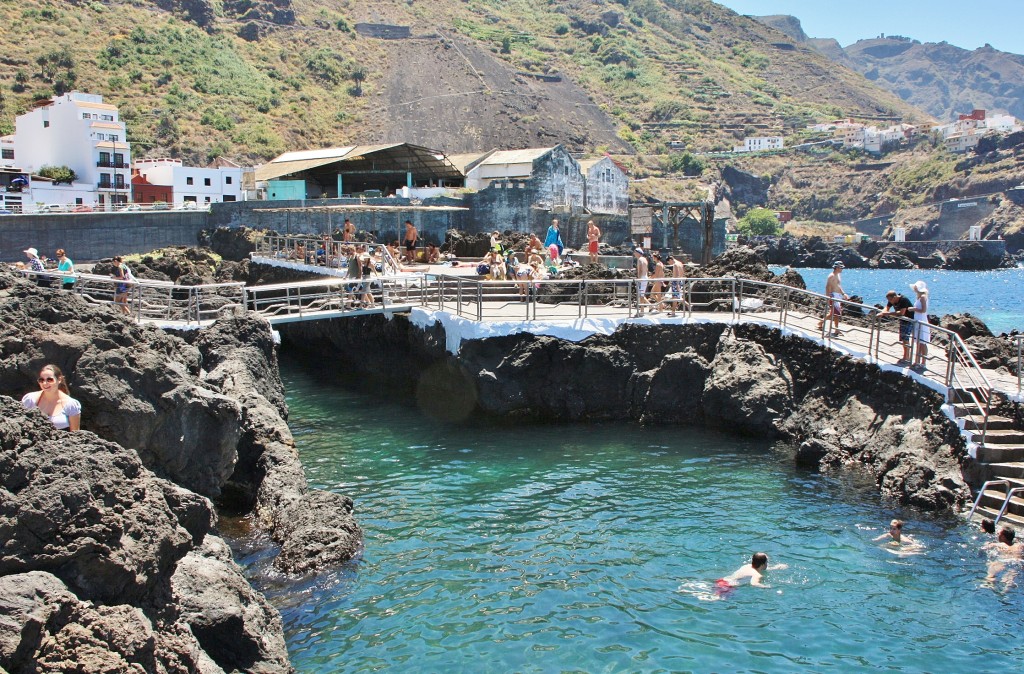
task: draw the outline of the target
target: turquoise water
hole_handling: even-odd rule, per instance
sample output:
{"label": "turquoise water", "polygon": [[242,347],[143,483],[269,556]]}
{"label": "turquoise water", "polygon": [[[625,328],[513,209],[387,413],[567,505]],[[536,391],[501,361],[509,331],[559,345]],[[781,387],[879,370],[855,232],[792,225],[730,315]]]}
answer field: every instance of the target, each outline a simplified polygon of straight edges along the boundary
{"label": "turquoise water", "polygon": [[[966,272],[935,270],[889,270],[845,269],[842,275],[843,286],[848,294],[862,296],[866,304],[884,304],[886,290],[895,289],[913,299],[914,295],[908,285],[922,279],[928,284],[932,304],[931,313],[939,315],[967,312],[980,317],[996,335],[1016,329],[1024,332],[1024,267],[980,272]],[[832,270],[800,268],[798,272],[803,276],[809,290],[823,293],[827,276]],[[785,267],[772,267],[775,272]]]}
{"label": "turquoise water", "polygon": [[[397,402],[344,387],[334,375],[286,360],[283,365],[293,430],[311,485],[352,495],[365,536],[365,556],[344,568],[296,583],[267,571],[271,552],[256,545],[239,551],[240,561],[283,614],[292,662],[300,673],[362,672],[957,671],[1017,671],[1023,651],[1018,637],[1024,611],[1018,589],[1005,595],[980,587],[986,564],[973,531],[954,519],[913,512],[882,502],[871,480],[857,475],[824,475],[797,469],[787,455],[763,442],[685,428],[643,428],[632,424],[476,427],[442,425]],[[712,581],[744,564],[757,549],[789,568],[768,571],[769,589],[742,587],[723,600],[714,600]],[[899,557],[871,541],[895,515],[926,545],[926,555]]]}

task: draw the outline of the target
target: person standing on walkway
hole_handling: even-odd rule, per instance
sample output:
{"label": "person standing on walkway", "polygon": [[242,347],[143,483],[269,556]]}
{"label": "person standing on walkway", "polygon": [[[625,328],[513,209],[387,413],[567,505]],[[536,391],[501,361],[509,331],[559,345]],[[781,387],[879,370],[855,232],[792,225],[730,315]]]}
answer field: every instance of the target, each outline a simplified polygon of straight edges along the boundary
{"label": "person standing on walkway", "polygon": [[356,231],[356,226],[347,218],[345,218],[342,231],[343,242],[353,242]]}
{"label": "person standing on walkway", "polygon": [[[68,274],[75,274],[74,262],[68,258],[64,249],[56,249],[56,254],[58,261],[58,270]],[[76,280],[75,276],[64,276],[62,279],[62,288],[69,291],[73,289]]]}
{"label": "person standing on walkway", "polygon": [[588,223],[588,230],[587,234],[588,238],[588,246],[589,262],[592,264],[598,264],[599,240],[602,233],[592,219]]}
{"label": "person standing on walkway", "polygon": [[839,329],[839,325],[842,313],[842,303],[838,300],[845,300],[849,298],[841,286],[841,273],[845,266],[842,261],[836,260],[833,265],[833,271],[827,278],[824,295],[829,298],[825,316],[818,326],[819,331],[823,330],[826,323],[831,319],[833,326],[831,336],[838,336],[842,335]]}
{"label": "person standing on walkway", "polygon": [[686,271],[684,263],[678,258],[673,255],[669,255],[667,259],[667,273],[671,280],[669,282],[669,291],[666,299],[671,301],[671,312],[667,315],[674,318],[681,302],[684,310],[688,307],[684,296],[683,283],[686,276]]}
{"label": "person standing on walkway", "polygon": [[416,228],[410,220],[405,220],[405,242],[406,256],[408,263],[412,264],[416,262],[416,250],[418,238],[418,232]]}
{"label": "person standing on walkway", "polygon": [[914,333],[913,337],[916,347],[915,365],[911,368],[922,373],[926,368],[926,362],[928,355],[928,345],[930,341],[930,324],[928,315],[930,301],[929,292],[926,284],[922,279],[910,285],[916,295],[916,301],[914,305]]}
{"label": "person standing on walkway", "polygon": [[653,307],[650,311],[652,314],[660,312],[665,284],[664,282],[665,274],[665,265],[659,253],[655,252],[651,254],[654,261],[654,267],[650,277],[652,279],[651,294],[650,300]]}
{"label": "person standing on walkway", "polygon": [[564,244],[560,235],[558,219],[553,219],[552,223],[547,232],[544,245],[552,255],[550,255],[552,262],[557,264],[557,260],[559,259],[564,248]]}
{"label": "person standing on walkway", "polygon": [[914,314],[913,305],[909,299],[893,290],[889,290],[886,295],[887,305],[883,315],[897,318],[899,322],[899,340],[903,349],[903,356],[897,364],[910,364],[912,352],[910,342],[913,325],[912,320]]}
{"label": "person standing on walkway", "polygon": [[649,264],[643,249],[638,247],[634,251],[634,255],[636,267],[636,276],[638,280],[637,294],[637,315],[643,315],[645,306],[649,304],[646,297],[649,273]]}
{"label": "person standing on walkway", "polygon": [[118,282],[115,287],[114,298],[114,303],[121,312],[126,315],[130,315],[130,310],[128,304],[128,297],[133,279],[132,274],[129,268],[123,261],[123,257],[117,256],[112,259],[116,267],[112,275]]}

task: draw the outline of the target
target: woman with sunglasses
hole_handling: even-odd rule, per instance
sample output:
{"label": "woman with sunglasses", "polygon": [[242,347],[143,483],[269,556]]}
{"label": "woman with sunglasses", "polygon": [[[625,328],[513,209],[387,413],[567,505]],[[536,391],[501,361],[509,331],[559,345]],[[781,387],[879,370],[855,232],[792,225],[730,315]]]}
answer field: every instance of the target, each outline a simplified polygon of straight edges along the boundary
{"label": "woman with sunglasses", "polygon": [[39,409],[53,424],[55,428],[65,430],[76,431],[80,429],[81,411],[81,403],[70,396],[66,381],[59,367],[48,363],[39,371],[38,382],[40,390],[28,393],[22,399],[22,405],[26,410]]}

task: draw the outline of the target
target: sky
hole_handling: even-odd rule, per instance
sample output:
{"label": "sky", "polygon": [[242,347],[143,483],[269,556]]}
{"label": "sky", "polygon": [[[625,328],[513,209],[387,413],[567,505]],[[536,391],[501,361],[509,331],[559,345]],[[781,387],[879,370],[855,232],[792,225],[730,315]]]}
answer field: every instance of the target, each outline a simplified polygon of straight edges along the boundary
{"label": "sky", "polygon": [[789,14],[800,19],[804,31],[809,37],[837,39],[844,47],[860,39],[874,38],[880,35],[900,35],[924,42],[946,42],[971,51],[989,42],[995,49],[1024,55],[1024,0],[1007,0],[978,5],[960,0],[715,0],[740,14],[755,15]]}

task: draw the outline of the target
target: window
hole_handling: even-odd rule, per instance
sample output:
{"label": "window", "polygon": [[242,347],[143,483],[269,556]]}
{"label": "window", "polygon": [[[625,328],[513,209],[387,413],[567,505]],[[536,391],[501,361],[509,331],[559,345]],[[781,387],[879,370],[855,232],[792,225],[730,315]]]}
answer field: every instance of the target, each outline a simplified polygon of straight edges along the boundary
{"label": "window", "polygon": [[3,148],[0,152],[0,158],[5,159],[14,159],[14,150],[9,148]]}
{"label": "window", "polygon": [[48,120],[44,120],[43,123],[43,128],[47,128],[51,125],[50,124]]}
{"label": "window", "polygon": [[99,164],[103,166],[109,166],[111,158],[109,152],[102,152],[102,150],[99,154]]}
{"label": "window", "polygon": [[111,115],[102,115],[101,118],[104,121],[110,121],[110,122],[114,121],[114,117]]}
{"label": "window", "polygon": [[89,119],[90,117],[89,113],[82,112],[82,119]]}
{"label": "window", "polygon": [[211,179],[209,178],[204,178],[204,186],[211,186]]}
{"label": "window", "polygon": [[108,136],[108,140],[116,142],[119,141],[119,136],[116,134],[111,134],[109,135]]}
{"label": "window", "polygon": [[209,203],[211,202],[211,198],[208,196],[206,196],[205,199],[205,203]]}
{"label": "window", "polygon": [[233,195],[224,195],[223,197],[223,201],[226,202],[232,202],[236,201],[236,197]]}
{"label": "window", "polygon": [[225,182],[227,185],[231,185],[233,180],[231,176],[226,176],[225,181]]}
{"label": "window", "polygon": [[123,174],[117,174],[113,177],[115,177],[115,188],[120,189],[125,189],[125,180]]}
{"label": "window", "polygon": [[115,153],[114,158],[115,168],[122,168],[124,165],[124,155],[120,153]]}
{"label": "window", "polygon": [[193,177],[186,177],[186,185],[194,185],[194,181]]}

